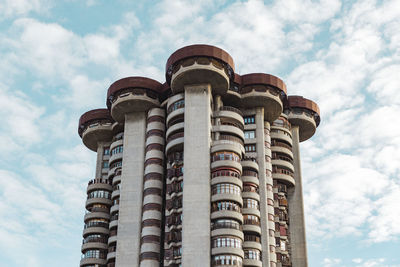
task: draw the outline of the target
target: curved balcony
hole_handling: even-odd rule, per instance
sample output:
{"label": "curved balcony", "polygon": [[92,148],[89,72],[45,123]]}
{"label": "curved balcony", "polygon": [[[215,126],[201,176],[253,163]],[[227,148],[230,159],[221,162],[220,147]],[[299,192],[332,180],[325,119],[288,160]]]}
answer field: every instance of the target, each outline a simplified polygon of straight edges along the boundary
{"label": "curved balcony", "polygon": [[104,219],[108,220],[110,219],[110,215],[108,211],[103,211],[105,212],[90,212],[86,214],[85,213],[84,219],[85,224],[88,220],[93,219]]}
{"label": "curved balcony", "polygon": [[179,132],[172,135],[167,139],[166,152],[167,155],[172,152],[183,150],[184,138],[184,132]]}
{"label": "curved balcony", "polygon": [[245,151],[244,150],[244,146],[234,141],[220,140],[216,140],[218,141],[213,141],[211,149],[211,153],[223,151],[229,151],[234,152],[239,155],[244,155]]}
{"label": "curved balcony", "polygon": [[257,249],[261,251],[262,251],[262,247],[260,242],[249,241],[245,241],[243,242],[243,246],[244,250],[246,248],[252,248]]}
{"label": "curved balcony", "polygon": [[165,131],[165,126],[164,122],[152,121],[154,122],[149,122],[147,123],[147,127],[146,132],[148,132],[152,130],[158,130]]}
{"label": "curved balcony", "polygon": [[112,251],[114,252],[108,252],[107,257],[107,261],[113,259],[117,258],[116,257],[116,251]]}
{"label": "curved balcony", "polygon": [[293,154],[290,147],[286,144],[280,144],[281,143],[271,146],[271,151],[277,153],[282,153],[287,155],[291,158],[293,158]]}
{"label": "curved balcony", "polygon": [[108,249],[108,245],[107,242],[89,242],[84,244],[83,244],[81,248],[81,251],[83,254],[86,250],[93,249],[107,250]]}
{"label": "curved balcony", "polygon": [[243,232],[250,232],[257,233],[261,235],[261,229],[260,225],[252,224],[243,224]]}
{"label": "curved balcony", "polygon": [[256,199],[254,200],[260,201],[260,197],[259,193],[253,192],[242,192],[242,198],[247,198]]}
{"label": "curved balcony", "polygon": [[[169,113],[178,108],[182,107],[182,103],[184,107],[184,93],[178,93],[180,94],[175,94],[169,97],[167,101],[168,101],[167,106],[167,113]],[[170,107],[173,105],[174,105],[174,107]]]}
{"label": "curved balcony", "polygon": [[164,145],[165,141],[165,139],[163,137],[159,136],[150,136],[146,138],[146,147],[151,144],[157,144]]}
{"label": "curved balcony", "polygon": [[171,88],[174,93],[184,91],[184,86],[192,84],[210,84],[213,92],[222,95],[229,89],[229,81],[233,80],[234,72],[234,65],[233,60],[227,52],[217,47],[206,45],[190,45],[182,48],[174,52],[167,61],[167,72],[166,74],[167,82],[170,82]]}
{"label": "curved balcony", "polygon": [[117,235],[113,235],[115,236],[110,236],[108,239],[108,244],[111,244],[117,242]]}
{"label": "curved balcony", "polygon": [[[215,111],[213,112],[213,116],[218,118],[227,118],[232,119],[236,121],[242,125],[244,128],[244,120],[241,111],[235,108],[231,109],[230,108],[232,107],[221,107],[220,110]],[[240,112],[237,112],[238,111]]]}
{"label": "curved balcony", "polygon": [[109,224],[109,229],[112,229],[118,226],[118,219],[112,220],[112,218]]}
{"label": "curved balcony", "polygon": [[87,193],[89,193],[96,190],[103,190],[111,192],[112,190],[112,186],[109,180],[105,179],[94,179],[88,182]]}
{"label": "curved balcony", "polygon": [[242,167],[247,170],[248,169],[254,170],[258,172],[259,170],[258,164],[255,160],[251,160],[243,159],[241,162]]}
{"label": "curved balcony", "polygon": [[101,234],[108,235],[109,233],[109,228],[107,227],[97,226],[99,227],[89,227],[83,230],[83,235],[84,239],[87,235],[94,234]]}
{"label": "curved balcony", "polygon": [[172,135],[170,134],[175,134],[177,132],[183,132],[184,126],[184,122],[180,122],[182,123],[173,124],[175,125],[170,126],[166,132],[166,137],[167,139]]}
{"label": "curved balcony", "polygon": [[243,259],[243,266],[259,267],[262,267],[262,261],[253,259]]}
{"label": "curved balcony", "polygon": [[223,167],[233,168],[237,170],[241,173],[242,171],[242,165],[238,162],[231,160],[220,160],[212,162],[211,163],[211,169],[215,169]]}
{"label": "curved balcony", "polygon": [[113,162],[120,160],[122,160],[123,155],[122,151],[121,153],[116,153],[110,156],[109,163],[111,164]]}
{"label": "curved balcony", "polygon": [[80,262],[80,266],[82,267],[89,266],[97,266],[95,265],[102,266],[106,266],[107,262],[107,260],[106,259],[94,258],[82,258]]}
{"label": "curved balcony", "polygon": [[212,248],[211,251],[211,255],[218,255],[222,254],[235,255],[239,256],[243,258],[244,257],[244,253],[242,248],[226,247],[219,247],[217,248]]}
{"label": "curved balcony", "polygon": [[237,203],[241,206],[243,205],[243,200],[240,194],[222,193],[216,193],[218,194],[213,194],[211,197],[211,202],[215,202],[224,200],[233,201]]}
{"label": "curved balcony", "polygon": [[273,179],[276,179],[281,182],[289,186],[295,186],[295,181],[292,175],[294,174],[290,174],[287,170],[282,169],[278,169],[274,171],[273,171],[272,175]]}
{"label": "curved balcony", "polygon": [[218,210],[216,211],[212,211],[211,214],[211,218],[212,220],[219,219],[225,219],[230,218],[240,222],[241,223],[243,223],[243,217],[241,213],[237,211],[227,210]]}
{"label": "curved balcony", "polygon": [[109,150],[110,150],[110,153],[114,148],[118,146],[122,146],[123,144],[123,139],[118,139],[114,141],[111,143]]}
{"label": "curved balcony", "polygon": [[117,204],[115,205],[113,205],[110,210],[110,214],[112,214],[118,211],[119,211],[119,205]]}
{"label": "curved balcony", "polygon": [[292,138],[290,133],[290,135],[286,134],[281,130],[277,130],[280,132],[274,132],[272,129],[270,134],[271,138],[271,139],[278,141],[279,139],[282,140],[283,140],[289,144],[292,145]]}
{"label": "curved balcony", "polygon": [[243,183],[252,183],[258,186],[259,186],[259,181],[258,177],[250,176],[246,175],[242,175],[241,180],[242,178]]}
{"label": "curved balcony", "polygon": [[243,208],[242,210],[242,214],[245,215],[254,215],[258,217],[262,216],[261,215],[260,210],[259,210],[255,208]]}
{"label": "curved balcony", "polygon": [[240,187],[241,190],[243,187],[243,183],[241,179],[236,177],[228,176],[216,176],[211,179],[211,184],[212,186],[218,184],[224,183],[228,183],[236,185]]}
{"label": "curved balcony", "polygon": [[213,125],[212,127],[212,131],[214,132],[218,132],[232,134],[232,135],[240,137],[243,141],[244,139],[244,135],[243,130],[235,126],[231,125]]}
{"label": "curved balcony", "polygon": [[104,198],[100,197],[96,198],[93,198],[87,199],[86,204],[86,209],[90,210],[89,209],[89,207],[90,207],[94,204],[103,204],[107,206],[111,206],[112,204],[112,203],[111,199]]}
{"label": "curved balcony", "polygon": [[113,185],[115,185],[121,183],[121,181],[122,175],[117,175],[113,177]]}
{"label": "curved balcony", "polygon": [[166,124],[169,125],[171,120],[172,120],[178,117],[182,117],[182,121],[183,120],[184,112],[184,106],[181,107],[173,111],[167,115]]}
{"label": "curved balcony", "polygon": [[272,164],[275,166],[280,166],[290,170],[293,172],[294,172],[294,168],[292,163],[288,161],[279,159],[272,159]]}
{"label": "curved balcony", "polygon": [[120,196],[120,190],[118,189],[116,190],[114,190],[111,195],[111,199],[114,199]]}
{"label": "curved balcony", "polygon": [[145,161],[152,158],[156,158],[162,160],[164,159],[164,155],[162,151],[158,150],[149,150],[151,151],[147,151],[145,155]]}
{"label": "curved balcony", "polygon": [[224,236],[234,236],[239,238],[242,240],[244,239],[244,235],[242,231],[237,229],[223,228],[219,228],[221,229],[216,229],[211,231],[211,237]]}

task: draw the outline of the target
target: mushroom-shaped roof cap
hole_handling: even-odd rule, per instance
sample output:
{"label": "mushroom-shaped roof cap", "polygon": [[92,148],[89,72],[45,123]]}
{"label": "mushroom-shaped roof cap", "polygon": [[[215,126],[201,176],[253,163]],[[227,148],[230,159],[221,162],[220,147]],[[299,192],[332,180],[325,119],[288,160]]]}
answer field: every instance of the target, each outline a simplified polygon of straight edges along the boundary
{"label": "mushroom-shaped roof cap", "polygon": [[202,44],[196,44],[192,45],[186,46],[175,51],[168,59],[166,65],[166,78],[168,82],[169,80],[168,74],[167,72],[170,67],[175,63],[183,59],[193,57],[199,56],[210,57],[217,59],[229,65],[234,72],[234,62],[231,56],[227,52],[220,48],[214,46]]}
{"label": "mushroom-shaped roof cap", "polygon": [[241,76],[241,81],[242,86],[260,84],[268,85],[273,86],[277,88],[287,94],[287,91],[285,83],[279,78],[273,75],[262,73],[249,73],[251,74],[246,74]]}
{"label": "mushroom-shaped roof cap", "polygon": [[318,106],[314,101],[307,99],[302,96],[292,95],[293,96],[288,96],[288,106],[291,108],[301,108],[309,110],[317,114],[316,121],[317,126],[319,125],[320,121],[320,110]]}
{"label": "mushroom-shaped roof cap", "polygon": [[82,138],[82,131],[85,124],[96,120],[109,120],[112,122],[114,121],[111,116],[109,110],[105,108],[101,108],[103,109],[96,109],[85,112],[87,113],[82,114],[79,120],[78,133]]}
{"label": "mushroom-shaped roof cap", "polygon": [[150,89],[159,93],[161,92],[162,84],[155,80],[145,77],[136,76],[132,77],[129,77],[123,78],[114,82],[115,83],[111,84],[107,92],[107,106],[110,107],[110,101],[109,97],[115,93],[123,89],[136,87]]}
{"label": "mushroom-shaped roof cap", "polygon": [[242,85],[242,79],[240,75],[236,73],[234,75],[234,83],[236,83],[240,85],[241,83]]}

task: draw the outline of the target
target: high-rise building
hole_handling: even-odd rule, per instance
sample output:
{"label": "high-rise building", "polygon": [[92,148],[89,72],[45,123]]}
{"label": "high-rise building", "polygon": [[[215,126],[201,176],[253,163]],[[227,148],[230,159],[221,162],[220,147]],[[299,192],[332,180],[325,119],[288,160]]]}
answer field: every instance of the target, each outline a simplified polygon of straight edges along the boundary
{"label": "high-rise building", "polygon": [[88,111],[80,117],[78,131],[86,147],[97,153],[96,176],[88,184],[83,236],[81,267],[170,266],[198,267],[217,266],[255,266],[274,267],[289,266],[298,267],[307,266],[307,256],[304,219],[299,143],[308,139],[314,134],[320,121],[318,106],[312,101],[300,96],[287,96],[286,83],[273,75],[261,73],[239,75],[234,72],[234,62],[230,55],[222,49],[207,45],[193,45],[179,49],[170,56],[166,65],[166,80],[163,84],[146,77],[129,77],[118,80],[109,87],[106,100],[107,108]]}

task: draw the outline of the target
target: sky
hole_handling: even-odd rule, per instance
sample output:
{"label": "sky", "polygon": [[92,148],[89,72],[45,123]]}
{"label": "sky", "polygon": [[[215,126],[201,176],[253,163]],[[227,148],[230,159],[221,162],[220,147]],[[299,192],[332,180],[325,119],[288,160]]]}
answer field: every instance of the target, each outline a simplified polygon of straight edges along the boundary
{"label": "sky", "polygon": [[400,266],[400,123],[400,0],[375,1],[371,0],[294,0],[276,1],[178,0],[116,1],[86,0],[0,0],[0,177],[0,266],[61,267],[79,266],[87,182],[94,177],[96,155],[83,146],[77,132],[79,116],[90,109],[105,107],[107,87],[116,80],[128,76],[144,76],[165,82],[165,61],[176,50],[186,45],[201,43],[215,45],[227,51],[234,59],[237,73],[265,72],[278,76],[285,81],[290,95],[302,95],[317,102],[321,110],[321,123],[314,137],[301,144],[303,183],[309,267],[354,267]]}

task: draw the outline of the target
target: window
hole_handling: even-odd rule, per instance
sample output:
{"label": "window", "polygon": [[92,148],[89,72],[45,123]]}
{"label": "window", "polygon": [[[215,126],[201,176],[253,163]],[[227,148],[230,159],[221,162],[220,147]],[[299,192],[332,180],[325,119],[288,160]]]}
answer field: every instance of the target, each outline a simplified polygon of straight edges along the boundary
{"label": "window", "polygon": [[122,153],[123,151],[123,145],[120,145],[116,147],[111,150],[111,155],[117,154],[118,153]]}
{"label": "window", "polygon": [[234,194],[239,195],[241,194],[241,190],[239,186],[232,184],[228,184],[222,183],[220,184],[214,185],[212,188],[212,194]]}
{"label": "window", "polygon": [[257,200],[248,198],[244,198],[243,201],[243,207],[246,208],[250,208],[259,210],[259,204]]}
{"label": "window", "polygon": [[244,258],[247,259],[259,260],[260,262],[261,258],[261,252],[259,250],[255,249],[248,249],[244,250]]}
{"label": "window", "polygon": [[227,265],[242,266],[242,258],[238,256],[230,255],[216,255],[218,256],[213,256],[212,261],[213,265]]}
{"label": "window", "polygon": [[249,130],[251,131],[244,131],[244,135],[245,139],[248,139],[255,138],[255,131],[253,130]]}
{"label": "window", "polygon": [[242,240],[238,239],[240,238],[228,237],[217,237],[212,239],[212,247],[215,248],[222,247],[226,247],[241,248],[242,246]]}
{"label": "window", "polygon": [[109,166],[109,165],[108,161],[103,161],[103,168],[108,168]]}
{"label": "window", "polygon": [[106,155],[109,155],[110,151],[111,150],[107,147],[108,148],[104,148],[104,153],[102,154]]}
{"label": "window", "polygon": [[248,145],[245,145],[245,152],[256,152],[256,145],[252,144]]}
{"label": "window", "polygon": [[254,124],[255,122],[255,117],[253,116],[247,116],[245,117],[244,118],[244,122],[246,125],[249,124]]}

